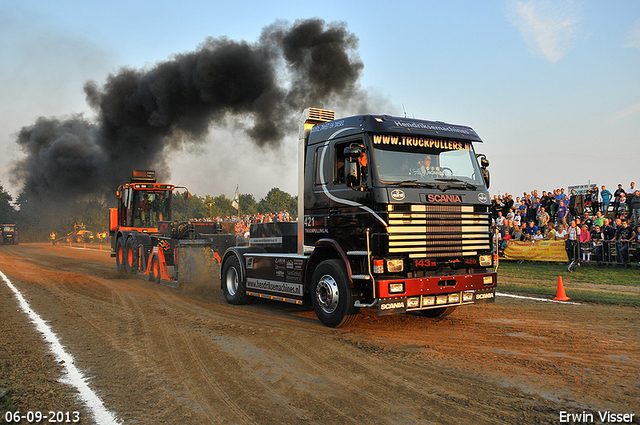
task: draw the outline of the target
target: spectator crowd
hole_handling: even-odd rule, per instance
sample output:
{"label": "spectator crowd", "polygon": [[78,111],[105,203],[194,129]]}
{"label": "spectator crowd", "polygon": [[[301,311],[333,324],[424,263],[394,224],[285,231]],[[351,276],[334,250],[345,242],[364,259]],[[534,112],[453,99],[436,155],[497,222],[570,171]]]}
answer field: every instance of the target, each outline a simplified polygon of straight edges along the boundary
{"label": "spectator crowd", "polygon": [[612,194],[603,184],[600,189],[595,185],[583,193],[578,193],[574,190],[567,194],[563,188],[541,193],[536,190],[514,199],[511,194],[495,195],[492,200],[492,210],[497,242],[500,251],[504,250],[509,240],[520,241],[555,240],[564,241],[570,264],[594,260],[610,264],[615,260],[619,266],[627,266],[633,261],[640,263],[640,192],[632,181],[628,189],[624,189],[621,183]]}
{"label": "spectator crowd", "polygon": [[237,237],[248,239],[251,224],[258,223],[266,223],[279,221],[280,222],[289,222],[294,221],[287,211],[281,211],[277,213],[271,213],[251,215],[236,216],[232,216],[209,218],[194,219],[191,221],[202,221],[230,222],[235,223],[235,233]]}

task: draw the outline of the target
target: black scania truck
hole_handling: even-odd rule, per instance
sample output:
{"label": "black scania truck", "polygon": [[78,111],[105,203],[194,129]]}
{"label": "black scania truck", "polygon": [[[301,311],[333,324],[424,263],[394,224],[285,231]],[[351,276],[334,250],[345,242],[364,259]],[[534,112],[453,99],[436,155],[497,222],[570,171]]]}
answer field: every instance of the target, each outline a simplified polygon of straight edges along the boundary
{"label": "black scania truck", "polygon": [[229,248],[222,259],[221,284],[225,298],[230,304],[245,304],[258,297],[300,304],[311,303],[320,322],[331,327],[344,326],[352,322],[361,308],[376,308],[380,314],[418,312],[427,317],[444,317],[458,307],[484,301],[494,301],[497,279],[493,267],[488,162],[484,156],[475,153],[473,143],[483,142],[471,127],[382,115],[365,115],[336,119],[332,111],[310,108],[303,112],[299,143],[298,223],[257,223],[251,226],[250,246]]}

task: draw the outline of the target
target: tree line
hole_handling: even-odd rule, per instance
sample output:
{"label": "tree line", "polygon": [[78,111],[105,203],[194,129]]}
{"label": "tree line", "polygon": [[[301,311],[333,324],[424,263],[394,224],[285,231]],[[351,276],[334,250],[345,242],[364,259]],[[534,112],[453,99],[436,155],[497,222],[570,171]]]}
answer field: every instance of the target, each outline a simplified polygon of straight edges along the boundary
{"label": "tree line", "polygon": [[[28,199],[21,193],[15,201],[0,183],[0,222],[5,223],[13,223],[17,224],[21,242],[40,242],[49,240],[49,235],[53,230],[59,238],[73,231],[74,224],[83,224],[94,233],[108,230],[108,209],[116,206],[113,194],[106,195],[103,199],[95,199],[78,202],[45,203]],[[172,200],[172,221],[186,221],[190,219],[225,218],[240,215],[276,214],[282,211],[288,211],[293,218],[297,219],[297,198],[277,188],[272,188],[265,197],[257,201],[252,194],[239,194],[239,210],[233,207],[232,200],[223,194],[215,197],[210,195],[201,196],[175,191]]]}

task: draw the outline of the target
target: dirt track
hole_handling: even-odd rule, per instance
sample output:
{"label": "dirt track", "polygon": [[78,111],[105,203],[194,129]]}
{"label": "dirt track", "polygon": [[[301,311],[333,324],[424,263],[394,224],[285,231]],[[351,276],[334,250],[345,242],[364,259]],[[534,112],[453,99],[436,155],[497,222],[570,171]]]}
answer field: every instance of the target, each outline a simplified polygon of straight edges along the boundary
{"label": "dirt track", "polygon": [[[599,424],[598,411],[634,414],[636,424],[640,415],[640,316],[635,308],[592,305],[569,305],[499,297],[496,303],[460,308],[447,318],[434,320],[415,315],[377,316],[373,311],[364,311],[352,326],[342,329],[330,329],[320,325],[311,308],[264,301],[243,307],[224,304],[217,275],[206,283],[173,289],[134,278],[118,276],[108,252],[38,244],[0,247],[0,270],[13,282],[34,309],[51,326],[105,405],[124,424],[178,423],[183,424],[272,424],[276,423],[357,424],[560,423],[560,411],[572,413],[591,412]],[[19,410],[81,410],[82,423],[96,423],[67,386],[58,382],[62,370],[4,282],[0,282],[0,387],[12,387],[11,400]]]}

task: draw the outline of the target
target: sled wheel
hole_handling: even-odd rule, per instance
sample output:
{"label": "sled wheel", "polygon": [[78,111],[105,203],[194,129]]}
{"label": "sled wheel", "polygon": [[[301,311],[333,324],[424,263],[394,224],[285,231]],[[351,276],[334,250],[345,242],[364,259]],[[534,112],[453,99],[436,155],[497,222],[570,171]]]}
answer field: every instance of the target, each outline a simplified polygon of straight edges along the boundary
{"label": "sled wheel", "polygon": [[131,274],[135,274],[138,269],[138,255],[139,257],[138,249],[138,245],[134,237],[129,237],[126,242],[125,247],[125,264],[127,273]]}
{"label": "sled wheel", "polygon": [[160,283],[161,278],[160,267],[160,263],[159,258],[157,254],[154,254],[152,258],[150,276],[152,280],[156,283]]}
{"label": "sled wheel", "polygon": [[125,261],[125,247],[124,238],[121,237],[117,240],[116,245],[116,266],[119,273],[123,274],[126,272]]}

